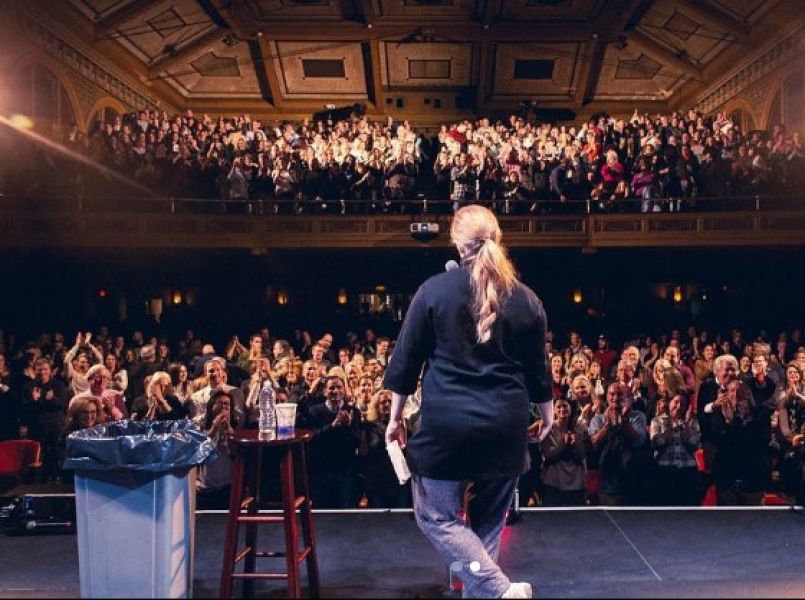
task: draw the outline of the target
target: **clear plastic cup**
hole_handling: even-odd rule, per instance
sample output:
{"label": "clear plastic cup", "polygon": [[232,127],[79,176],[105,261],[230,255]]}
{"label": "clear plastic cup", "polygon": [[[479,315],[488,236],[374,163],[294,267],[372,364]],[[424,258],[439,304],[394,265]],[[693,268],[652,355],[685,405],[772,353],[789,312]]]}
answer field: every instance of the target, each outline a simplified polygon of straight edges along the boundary
{"label": "clear plastic cup", "polygon": [[277,422],[277,435],[286,435],[293,434],[295,429],[296,415],[297,405],[294,403],[279,403],[274,407],[276,408]]}

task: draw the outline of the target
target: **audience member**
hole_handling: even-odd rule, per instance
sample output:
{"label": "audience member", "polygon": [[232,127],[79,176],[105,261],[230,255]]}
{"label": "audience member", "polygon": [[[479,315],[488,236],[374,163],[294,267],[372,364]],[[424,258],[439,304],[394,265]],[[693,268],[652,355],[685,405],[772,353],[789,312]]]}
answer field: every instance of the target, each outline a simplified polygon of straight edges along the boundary
{"label": "audience member", "polygon": [[609,385],[607,392],[607,407],[604,413],[593,417],[589,429],[592,447],[600,452],[599,462],[600,484],[599,501],[601,505],[618,506],[633,503],[638,493],[640,459],[638,455],[646,441],[647,433],[647,424],[645,416],[641,411],[632,411],[632,395],[627,385],[621,382],[616,382]]}
{"label": "audience member", "polygon": [[310,445],[309,460],[312,498],[315,508],[355,508],[357,504],[358,465],[356,453],[361,441],[361,416],[359,410],[345,402],[345,387],[342,379],[337,376],[327,376],[325,382],[326,399],[324,403],[314,405],[310,410],[310,424],[316,433]]}
{"label": "audience member", "polygon": [[565,398],[556,398],[554,402],[554,422],[550,432],[541,445],[543,457],[542,480],[543,504],[547,506],[581,506],[585,504],[586,474],[585,463],[588,445],[587,433],[583,423],[577,423],[576,416],[571,409],[571,405]]}
{"label": "audience member", "polygon": [[760,504],[769,479],[768,448],[769,443],[768,426],[757,418],[757,409],[749,385],[739,380],[732,380],[727,385],[727,391],[714,402],[712,429],[717,450],[713,469],[719,505],[737,505],[748,506]]}
{"label": "audience member", "polygon": [[[696,460],[695,455],[700,446],[700,432],[698,423],[693,412],[689,410],[689,403],[686,391],[682,389],[673,395],[668,402],[667,411],[654,417],[651,422],[650,437],[655,459],[656,471],[655,475],[656,497],[661,505],[672,506],[693,506],[699,504],[699,486]],[[674,371],[667,371],[667,375]]]}

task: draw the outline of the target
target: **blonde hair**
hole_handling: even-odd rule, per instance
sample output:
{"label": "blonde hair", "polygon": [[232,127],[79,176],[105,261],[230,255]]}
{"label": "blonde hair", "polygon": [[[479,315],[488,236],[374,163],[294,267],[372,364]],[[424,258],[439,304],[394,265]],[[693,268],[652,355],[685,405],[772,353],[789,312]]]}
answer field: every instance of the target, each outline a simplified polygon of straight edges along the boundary
{"label": "blonde hair", "polygon": [[381,398],[385,395],[391,393],[390,390],[384,389],[380,389],[374,393],[368,404],[366,416],[366,422],[377,422],[380,418],[380,410],[379,406]]}
{"label": "blonde hair", "polygon": [[679,394],[687,394],[688,391],[685,386],[684,379],[679,370],[671,366],[664,371],[663,379],[663,383],[667,391],[667,399],[669,400]]}
{"label": "blonde hair", "polygon": [[170,376],[167,372],[161,371],[157,371],[152,375],[150,380],[146,387],[146,395],[150,397],[151,396],[156,394],[156,389],[158,385],[165,384],[170,384],[171,380]]}
{"label": "blonde hair", "polygon": [[473,309],[476,319],[476,336],[478,343],[487,343],[491,338],[492,329],[501,310],[503,301],[512,293],[517,282],[517,273],[502,243],[502,233],[495,215],[485,207],[473,205],[462,208],[455,213],[451,226],[451,241],[458,249],[464,262],[468,264],[473,295]]}

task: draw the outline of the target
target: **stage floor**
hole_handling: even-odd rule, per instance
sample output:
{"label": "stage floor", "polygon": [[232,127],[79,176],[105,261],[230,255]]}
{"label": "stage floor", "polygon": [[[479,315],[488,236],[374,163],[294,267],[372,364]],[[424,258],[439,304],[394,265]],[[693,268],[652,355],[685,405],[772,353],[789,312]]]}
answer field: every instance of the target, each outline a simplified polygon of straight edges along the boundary
{"label": "stage floor", "polygon": [[[532,582],[536,598],[606,597],[780,597],[805,598],[805,516],[787,509],[739,510],[601,510],[553,511],[541,509],[523,512],[522,520],[505,530],[501,563],[512,579]],[[441,597],[447,585],[447,569],[420,533],[409,513],[362,512],[343,514],[315,514],[323,598],[414,598]],[[48,535],[35,537],[0,537],[0,597],[79,597],[76,535]],[[220,514],[199,514],[196,535],[195,597],[217,597],[225,517]],[[257,598],[284,597],[284,585],[274,582],[256,585]],[[261,529],[263,541],[281,540],[279,526],[267,525]],[[126,548],[109,549],[120,553],[121,570],[126,568]]]}

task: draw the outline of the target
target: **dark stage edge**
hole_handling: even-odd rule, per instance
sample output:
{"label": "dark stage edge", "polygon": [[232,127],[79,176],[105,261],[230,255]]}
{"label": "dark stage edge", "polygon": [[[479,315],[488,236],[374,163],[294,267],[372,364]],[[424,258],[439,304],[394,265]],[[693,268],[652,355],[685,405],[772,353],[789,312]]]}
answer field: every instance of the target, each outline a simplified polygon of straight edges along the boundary
{"label": "dark stage edge", "polygon": [[[778,597],[805,598],[805,516],[788,509],[742,510],[538,510],[524,512],[521,521],[505,530],[501,560],[504,570],[515,580],[529,581],[538,598],[616,597],[676,598],[681,597]],[[317,513],[315,519],[323,598],[441,598],[447,583],[447,571],[408,513],[361,512],[343,514]],[[0,537],[0,598],[79,597],[77,546],[75,535],[49,535],[34,537]],[[205,598],[217,597],[221,565],[225,518],[222,514],[200,514],[197,518],[194,597]],[[268,525],[261,528],[261,549],[278,548],[282,535],[278,525]],[[285,597],[285,587],[280,583],[256,584],[256,598]],[[128,568],[125,548],[109,549],[120,553],[121,570]],[[269,567],[284,568],[281,559],[261,559]]]}

